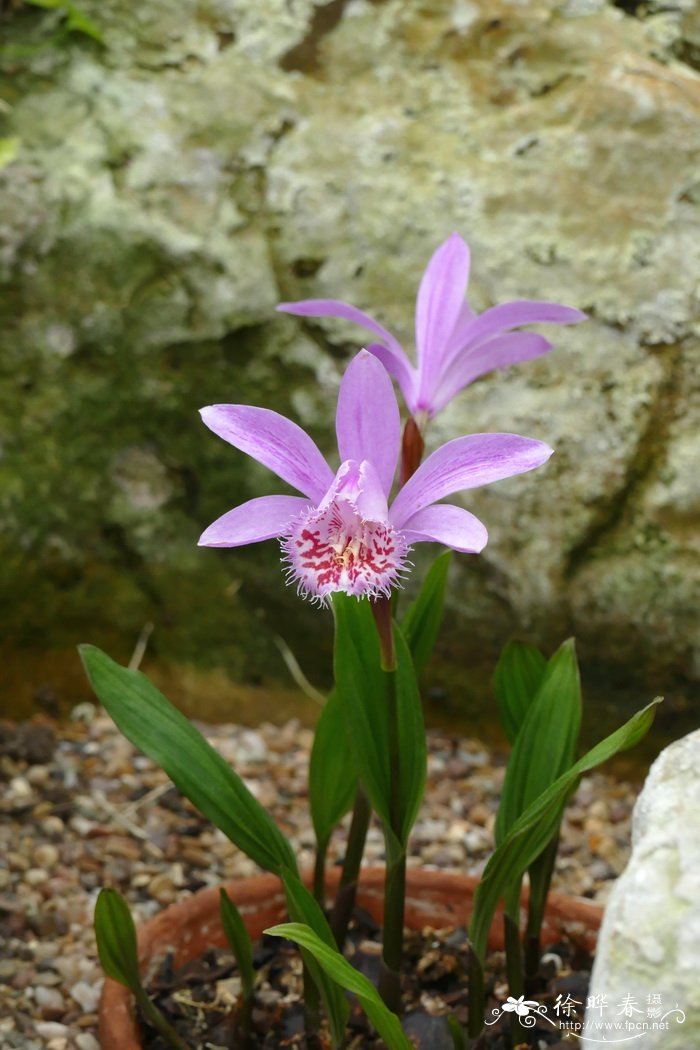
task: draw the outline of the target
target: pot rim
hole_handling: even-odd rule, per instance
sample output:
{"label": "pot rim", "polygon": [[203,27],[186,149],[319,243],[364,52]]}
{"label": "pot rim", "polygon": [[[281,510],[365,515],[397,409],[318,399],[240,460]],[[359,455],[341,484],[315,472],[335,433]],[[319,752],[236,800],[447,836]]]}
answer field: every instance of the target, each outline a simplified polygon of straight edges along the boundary
{"label": "pot rim", "polygon": [[[222,946],[226,944],[219,922],[219,885],[205,888],[165,908],[136,928],[140,967],[143,972],[173,946],[186,958],[192,958],[204,951],[207,944]],[[473,895],[480,880],[478,876],[419,868],[407,870],[406,927],[414,930],[432,926],[467,926]],[[260,936],[264,928],[285,918],[285,900],[281,881],[275,874],[261,873],[221,883],[235,902],[253,938]],[[544,935],[551,940],[565,935],[589,949],[595,947],[603,909],[598,903],[582,898],[550,892],[545,915]],[[106,978],[99,1004],[99,1033],[102,1050],[143,1050],[138,1024],[133,1009],[131,992],[112,978]],[[383,909],[384,867],[362,867],[356,902],[380,923]],[[491,948],[503,948],[502,911],[499,906],[488,941]],[[337,888],[341,870],[336,867],[327,871],[326,890],[332,892]],[[310,886],[312,872],[304,872],[303,879]],[[527,906],[527,891],[523,891],[521,909]]]}

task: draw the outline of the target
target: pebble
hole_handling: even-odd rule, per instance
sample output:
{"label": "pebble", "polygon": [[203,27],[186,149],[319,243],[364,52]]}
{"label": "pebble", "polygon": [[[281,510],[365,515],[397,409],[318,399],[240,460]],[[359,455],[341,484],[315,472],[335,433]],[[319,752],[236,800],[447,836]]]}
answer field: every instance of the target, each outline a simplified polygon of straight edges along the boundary
{"label": "pebble", "polygon": [[70,995],[86,1013],[94,1013],[97,1009],[102,988],[83,980],[78,982],[70,988]]}
{"label": "pebble", "polygon": [[36,886],[47,881],[49,877],[48,872],[42,868],[29,868],[24,875],[25,882],[31,886]]}
{"label": "pebble", "polygon": [[24,856],[14,851],[9,851],[6,855],[6,861],[11,871],[27,872],[30,867],[30,861]]}
{"label": "pebble", "polygon": [[75,1043],[78,1050],[100,1050],[100,1046],[95,1036],[88,1032],[84,1032],[76,1035]]}
{"label": "pebble", "polygon": [[62,1023],[54,1021],[40,1021],[35,1024],[36,1033],[43,1038],[48,1040],[57,1039],[65,1039],[68,1035],[70,1030],[68,1026]]}
{"label": "pebble", "polygon": [[159,902],[163,904],[168,904],[173,902],[177,897],[177,893],[174,881],[169,874],[164,873],[157,875],[150,880],[148,884],[148,893]]}
{"label": "pebble", "polygon": [[28,778],[16,776],[11,779],[9,785],[9,792],[10,796],[17,800],[26,799],[32,796],[32,788]]}
{"label": "pebble", "polygon": [[[214,886],[227,878],[254,874],[258,868],[172,789],[164,774],[120,736],[111,720],[96,708],[90,719],[57,726],[58,745],[53,754],[42,753],[39,765],[0,756],[0,778],[5,780],[10,803],[0,823],[0,900],[5,934],[0,970],[0,1043],[29,1050],[99,1050],[96,1015],[103,982],[92,929],[94,903],[100,886],[112,885],[124,894],[137,924],[202,883]],[[493,756],[477,741],[429,734],[429,787],[410,843],[408,865],[478,873],[493,846],[493,825],[504,772],[503,760]],[[307,766],[312,734],[294,721],[282,727],[263,724],[255,729],[231,725],[204,727],[207,737],[234,766],[288,836],[301,863],[312,864],[313,837],[308,810]],[[554,879],[556,890],[605,899],[628,854],[630,810],[636,796],[635,787],[595,772],[584,777],[566,812]],[[367,838],[366,863],[384,863],[384,841],[380,826],[373,821]],[[331,841],[329,863],[343,856],[348,817]]]}
{"label": "pebble", "polygon": [[50,767],[43,765],[30,766],[27,775],[27,779],[30,785],[42,786],[46,785],[50,778]]}
{"label": "pebble", "polygon": [[64,1019],[66,1014],[66,1005],[63,996],[55,989],[39,987],[35,991],[35,999],[39,1008],[41,1018],[47,1021],[59,1021]]}
{"label": "pebble", "polygon": [[59,857],[59,851],[56,846],[50,843],[43,843],[36,848],[33,852],[33,860],[37,867],[41,869],[53,868],[58,863]]}

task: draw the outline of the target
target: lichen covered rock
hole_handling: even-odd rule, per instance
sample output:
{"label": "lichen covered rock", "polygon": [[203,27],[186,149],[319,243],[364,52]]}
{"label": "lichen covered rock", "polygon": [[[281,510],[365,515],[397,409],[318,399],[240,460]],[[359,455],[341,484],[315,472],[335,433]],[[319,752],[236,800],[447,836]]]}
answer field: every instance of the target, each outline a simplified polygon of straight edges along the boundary
{"label": "lichen covered rock", "polygon": [[613,889],[604,913],[590,989],[594,1004],[587,1014],[583,1050],[590,1050],[599,1045],[601,1036],[614,1043],[617,1035],[605,1023],[630,1024],[636,1045],[644,1050],[686,1050],[700,1041],[700,994],[696,980],[700,962],[700,843],[697,832],[700,821],[700,731],[696,731],[667,748],[654,763],[635,807],[633,819],[633,849],[629,863]]}
{"label": "lichen covered rock", "polygon": [[550,298],[584,308],[591,322],[556,334],[556,350],[541,360],[478,380],[437,419],[428,437],[432,445],[465,431],[511,430],[548,441],[557,450],[547,469],[464,497],[489,528],[491,541],[481,558],[460,558],[451,590],[453,614],[443,651],[475,669],[456,689],[479,696],[499,645],[515,630],[551,648],[570,632],[601,681],[633,660],[636,684],[672,675],[683,690],[700,678],[697,632],[700,474],[697,470],[699,185],[697,134],[700,80],[692,65],[699,20],[687,4],[651,6],[638,18],[599,0],[512,2],[271,3],[187,0],[174,11],[165,0],[80,0],[104,38],[104,47],[78,35],[50,44],[56,14],[26,9],[6,19],[0,134],[18,140],[0,173],[0,446],[0,540],[9,604],[4,646],[29,654],[28,688],[62,677],[48,667],[37,677],[36,653],[61,652],[87,637],[126,657],[144,621],[156,622],[150,654],[166,667],[181,660],[253,681],[284,672],[272,636],[281,629],[305,665],[327,656],[329,625],[310,609],[285,590],[273,546],[232,553],[196,550],[198,532],[230,505],[275,488],[275,480],[202,430],[195,410],[223,400],[261,402],[298,418],[330,450],[333,401],[341,369],[361,339],[359,331],[336,321],[305,321],[273,314],[278,300],[322,296],[346,299],[378,316],[411,345],[415,285],[432,250],[454,228],[471,243],[471,302],[478,309],[516,297]]}

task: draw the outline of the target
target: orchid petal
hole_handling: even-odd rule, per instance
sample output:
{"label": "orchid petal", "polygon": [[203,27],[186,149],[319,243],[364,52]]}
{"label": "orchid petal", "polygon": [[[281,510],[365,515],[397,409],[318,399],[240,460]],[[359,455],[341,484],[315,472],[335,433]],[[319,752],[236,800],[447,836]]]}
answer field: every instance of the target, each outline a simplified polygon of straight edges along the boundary
{"label": "orchid petal", "polygon": [[489,308],[481,314],[469,325],[465,325],[461,333],[463,345],[476,343],[508,329],[528,324],[543,323],[576,324],[586,320],[586,315],[577,309],[546,301],[517,300]]}
{"label": "orchid petal", "polygon": [[245,405],[213,405],[202,409],[200,413],[205,424],[216,434],[276,473],[280,477],[317,503],[322,497],[333,479],[333,473],[316,445],[306,432],[287,418],[271,410]]}
{"label": "orchid petal", "polygon": [[344,500],[352,504],[364,520],[388,522],[388,511],[386,494],[382,483],[372,463],[367,460],[360,462],[353,460],[348,460],[342,463],[331,485],[321,501],[318,510],[323,511],[333,502]]}
{"label": "orchid petal", "polygon": [[472,434],[450,441],[429,456],[399,492],[390,509],[390,519],[397,528],[401,528],[414,514],[431,504],[453,493],[485,484],[531,470],[545,462],[551,455],[553,450],[543,442],[510,434]]}
{"label": "orchid petal", "polygon": [[502,368],[541,356],[553,347],[547,339],[534,333],[526,332],[508,332],[488,340],[474,348],[464,350],[446,371],[431,399],[431,410],[433,414],[440,410],[465,386],[480,376],[496,368]]}
{"label": "orchid petal", "polygon": [[430,390],[441,370],[444,355],[448,347],[451,335],[460,317],[469,278],[470,255],[468,246],[458,234],[454,233],[435,251],[429,262],[420,284],[416,304],[416,341],[421,382],[420,397],[424,396]]}
{"label": "orchid petal", "polygon": [[349,304],[336,300],[318,299],[286,303],[281,303],[276,307],[277,311],[303,316],[317,317],[330,316],[350,321],[370,331],[383,340],[383,344],[372,344],[367,348],[397,380],[407,400],[415,384],[414,376],[415,371],[399,341],[385,328],[368,315]]}
{"label": "orchid petal", "polygon": [[477,316],[476,312],[472,309],[469,303],[465,300],[461,305],[459,315],[456,323],[450,336],[447,352],[448,356],[451,356],[452,351],[461,349],[464,344],[464,339],[463,334],[473,322]]}
{"label": "orchid petal", "polygon": [[387,491],[372,462],[364,459],[360,464],[359,482],[358,487],[359,491],[355,502],[358,510],[364,520],[388,522],[388,516]]}
{"label": "orchid petal", "polygon": [[399,352],[392,348],[379,343],[371,343],[366,347],[367,351],[379,360],[385,368],[397,381],[410,411],[414,412],[416,408],[417,373],[402,350]]}
{"label": "orchid petal", "polygon": [[328,299],[312,299],[293,302],[287,302],[278,304],[275,310],[300,316],[317,317],[329,316],[346,320],[365,328],[386,341],[388,345],[403,351],[395,337],[385,328],[364,312],[343,301]]}
{"label": "orchid petal", "polygon": [[275,495],[255,498],[225,513],[207,528],[198,541],[198,546],[215,547],[234,547],[278,537],[284,533],[289,522],[310,506],[308,500],[298,497],[282,495]]}
{"label": "orchid petal", "polygon": [[390,377],[383,365],[365,349],[355,356],[346,369],[339,390],[336,415],[336,430],[341,460],[371,460],[381,482],[385,496],[390,491],[399,454],[401,438],[400,414]]}
{"label": "orchid petal", "polygon": [[427,542],[437,542],[464,553],[479,553],[486,545],[488,538],[487,530],[480,520],[464,509],[450,504],[436,504],[425,508],[410,517],[401,527],[401,531],[408,543]]}

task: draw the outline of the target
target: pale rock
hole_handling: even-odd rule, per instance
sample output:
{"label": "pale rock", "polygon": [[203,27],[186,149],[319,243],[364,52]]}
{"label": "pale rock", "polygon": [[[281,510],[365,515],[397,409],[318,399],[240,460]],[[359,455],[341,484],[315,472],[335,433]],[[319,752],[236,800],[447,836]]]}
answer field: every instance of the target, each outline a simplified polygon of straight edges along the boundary
{"label": "pale rock", "polygon": [[454,229],[472,248],[471,304],[478,310],[513,298],[547,298],[582,307],[591,320],[574,328],[546,328],[556,349],[539,360],[482,378],[458,396],[429,429],[429,449],[464,432],[509,430],[545,440],[557,450],[546,468],[456,497],[488,525],[490,541],[480,559],[456,557],[443,654],[470,671],[459,678],[459,707],[486,697],[495,655],[515,629],[550,649],[572,632],[602,694],[622,666],[633,693],[652,676],[697,690],[700,681],[698,416],[700,405],[697,274],[700,266],[700,188],[696,131],[700,101],[697,3],[616,4],[602,0],[394,0],[327,5],[314,0],[182,0],[175,29],[168,0],[112,0],[81,0],[80,9],[103,31],[106,47],[97,49],[74,33],[69,48],[51,43],[50,15],[30,12],[3,20],[8,52],[23,55],[10,80],[6,131],[20,146],[0,171],[0,326],[13,334],[3,348],[7,390],[0,434],[3,470],[2,529],[10,552],[31,545],[32,559],[8,558],[8,636],[23,636],[26,593],[33,595],[35,637],[52,636],[52,648],[24,646],[10,669],[13,694],[28,707],[39,683],[50,680],[72,697],[75,634],[113,637],[115,650],[128,650],[137,617],[159,623],[156,668],[173,700],[210,717],[225,684],[283,676],[275,634],[279,631],[304,667],[331,655],[319,613],[287,590],[273,548],[219,554],[195,549],[200,530],[235,504],[275,489],[272,476],[198,427],[197,407],[218,401],[261,402],[311,428],[324,451],[335,456],[332,411],[342,367],[367,334],[344,322],[283,317],[273,311],[279,300],[326,296],[348,300],[388,324],[412,354],[414,293],[430,253]]}
{"label": "pale rock", "polygon": [[47,1040],[60,1039],[65,1039],[69,1032],[68,1026],[60,1022],[48,1021],[40,1021],[35,1024],[36,1033]]}
{"label": "pale rock", "polygon": [[597,1018],[601,1023],[618,1021],[649,1025],[648,1030],[636,1030],[635,1047],[641,1050],[683,1050],[700,1045],[700,988],[697,978],[700,968],[700,757],[700,729],[669,746],[654,762],[634,809],[632,853],[628,865],[610,893],[599,938],[589,995],[607,997],[608,1006],[602,1014],[589,1008],[583,1050],[596,1050],[603,1031],[593,1027]]}
{"label": "pale rock", "polygon": [[34,991],[34,996],[36,1001],[40,1006],[55,1009],[61,1009],[64,1005],[63,997],[59,990],[53,987],[37,986]]}
{"label": "pale rock", "polygon": [[75,1043],[78,1050],[100,1050],[100,1046],[95,1036],[88,1032],[84,1032],[76,1036]]}
{"label": "pale rock", "polygon": [[70,995],[75,1000],[85,1013],[91,1013],[96,1012],[101,992],[101,988],[99,984],[96,985],[90,984],[86,981],[79,981],[70,988]]}

